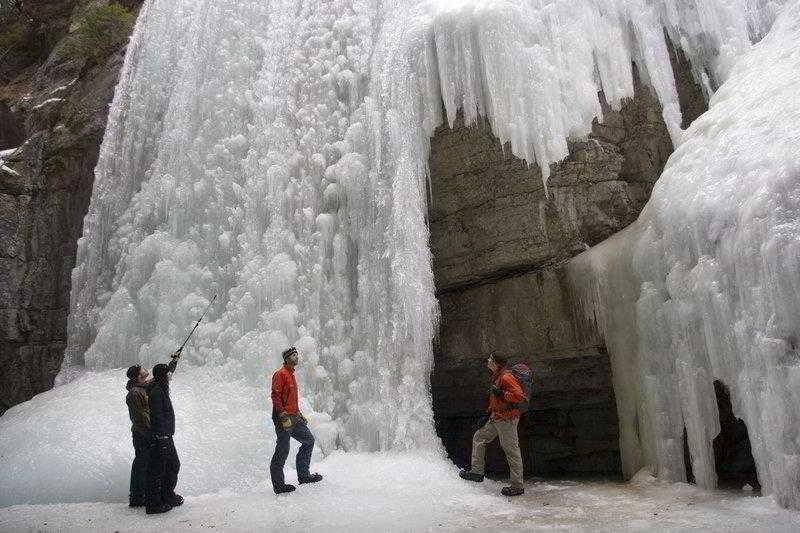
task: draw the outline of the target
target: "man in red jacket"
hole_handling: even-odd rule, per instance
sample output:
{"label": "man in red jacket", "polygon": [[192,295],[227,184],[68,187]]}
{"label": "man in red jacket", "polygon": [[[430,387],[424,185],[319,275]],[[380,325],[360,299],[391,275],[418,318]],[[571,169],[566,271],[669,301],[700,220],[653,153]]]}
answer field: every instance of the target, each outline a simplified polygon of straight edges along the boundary
{"label": "man in red jacket", "polygon": [[518,381],[506,368],[507,359],[493,353],[487,360],[487,367],[492,374],[489,392],[488,420],[473,436],[471,470],[462,470],[459,474],[461,478],[482,483],[484,476],[485,454],[486,445],[499,437],[500,443],[509,465],[511,481],[510,486],[502,487],[501,494],[508,496],[524,495],[523,478],[523,466],[518,438],[517,428],[521,412],[513,405],[521,402],[525,399],[524,392]]}
{"label": "man in red jacket", "polygon": [[290,447],[290,436],[302,444],[295,459],[299,484],[322,481],[322,476],[316,473],[310,474],[310,462],[315,440],[308,427],[306,419],[299,411],[298,396],[298,389],[294,370],[298,363],[299,355],[295,347],[291,347],[282,353],[284,365],[272,375],[271,397],[273,406],[273,419],[277,436],[276,447],[270,463],[270,471],[274,492],[277,494],[295,491],[295,486],[285,483],[283,469]]}

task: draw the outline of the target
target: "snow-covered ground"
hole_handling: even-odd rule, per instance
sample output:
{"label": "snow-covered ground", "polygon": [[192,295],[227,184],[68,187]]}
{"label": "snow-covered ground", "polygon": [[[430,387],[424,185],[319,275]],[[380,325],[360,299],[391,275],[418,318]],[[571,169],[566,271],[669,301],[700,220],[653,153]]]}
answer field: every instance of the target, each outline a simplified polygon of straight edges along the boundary
{"label": "snow-covered ground", "polygon": [[320,484],[300,486],[293,494],[276,496],[265,484],[241,493],[228,490],[187,498],[184,506],[161,516],[147,516],[142,509],[130,509],[124,502],[23,505],[0,508],[0,531],[161,531],[186,530],[255,531],[345,531],[506,530],[560,529],[598,531],[643,530],[800,531],[800,513],[779,508],[771,498],[753,497],[745,493],[706,492],[690,485],[661,482],[641,475],[633,483],[549,481],[530,481],[523,497],[512,499],[498,495],[502,482],[487,481],[480,485],[459,480],[456,467],[440,457],[423,454],[333,454],[314,466],[326,477]]}

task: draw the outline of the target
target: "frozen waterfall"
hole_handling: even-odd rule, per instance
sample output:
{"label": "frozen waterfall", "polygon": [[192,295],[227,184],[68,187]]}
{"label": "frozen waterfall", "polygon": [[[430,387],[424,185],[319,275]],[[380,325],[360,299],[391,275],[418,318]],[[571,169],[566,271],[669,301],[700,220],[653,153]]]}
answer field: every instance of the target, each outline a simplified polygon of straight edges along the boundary
{"label": "frozen waterfall", "polygon": [[[285,346],[295,343],[302,351],[301,391],[322,451],[438,449],[432,423],[429,378],[438,315],[426,226],[429,135],[462,108],[468,122],[485,115],[495,134],[519,156],[542,167],[545,181],[550,164],[567,156],[567,138],[585,136],[601,112],[599,90],[614,108],[633,93],[633,63],[661,101],[665,121],[677,146],[684,136],[666,37],[686,52],[698,80],[710,95],[737,70],[736,61],[767,31],[783,2],[762,0],[539,0],[379,1],[147,0],[141,10],[111,109],[73,277],[68,348],[57,388],[7,413],[0,422],[0,447],[7,458],[1,475],[12,480],[32,461],[44,461],[63,474],[61,483],[43,490],[20,480],[10,491],[18,501],[60,501],[79,487],[88,498],[103,498],[119,489],[100,480],[120,478],[128,442],[114,444],[113,461],[62,453],[57,443],[93,435],[126,435],[124,412],[113,418],[92,402],[116,402],[118,368],[137,363],[152,365],[175,348],[214,293],[219,296],[186,353],[174,385],[183,409],[184,468],[196,493],[263,480],[249,471],[269,446],[267,380]],[[39,420],[61,421],[41,430],[53,446],[26,450],[22,438]],[[58,409],[96,413],[92,420],[71,424],[59,418]]]}

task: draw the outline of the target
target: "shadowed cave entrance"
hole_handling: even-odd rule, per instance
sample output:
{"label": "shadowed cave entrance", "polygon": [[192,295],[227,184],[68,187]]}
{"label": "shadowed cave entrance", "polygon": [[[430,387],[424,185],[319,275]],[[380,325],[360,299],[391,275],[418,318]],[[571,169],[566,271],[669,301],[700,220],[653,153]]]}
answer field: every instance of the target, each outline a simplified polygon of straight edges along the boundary
{"label": "shadowed cave entrance", "polygon": [[[746,485],[750,485],[757,493],[761,488],[753,456],[747,427],[744,421],[734,415],[728,387],[720,380],[713,381],[720,422],[720,433],[713,439],[713,445],[717,486],[724,489],[740,489]],[[693,475],[686,431],[684,428],[684,455],[687,477],[687,482],[694,483],[695,479]]]}
{"label": "shadowed cave entrance", "polygon": [[755,490],[760,490],[761,486],[758,478],[747,427],[744,421],[734,415],[729,391],[726,385],[718,380],[714,380],[714,387],[719,413],[721,430],[713,442],[716,472],[718,477],[718,486],[722,488],[731,488],[740,489],[747,483]]}

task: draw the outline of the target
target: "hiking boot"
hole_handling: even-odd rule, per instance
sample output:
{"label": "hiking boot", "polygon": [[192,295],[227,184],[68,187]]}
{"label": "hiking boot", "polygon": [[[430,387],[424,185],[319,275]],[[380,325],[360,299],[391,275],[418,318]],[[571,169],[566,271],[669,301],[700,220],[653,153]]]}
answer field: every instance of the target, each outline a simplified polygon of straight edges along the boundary
{"label": "hiking boot", "polygon": [[296,490],[296,486],[289,484],[284,484],[283,486],[279,487],[274,487],[274,490],[275,494],[288,493]]}
{"label": "hiking boot", "polygon": [[173,497],[169,499],[169,503],[172,507],[176,507],[181,506],[184,502],[184,498],[180,495],[175,493]]}
{"label": "hiking boot", "polygon": [[146,514],[159,514],[167,512],[171,510],[172,506],[166,503],[161,504],[153,506],[146,506]]}
{"label": "hiking boot", "polygon": [[315,483],[321,481],[323,478],[323,476],[317,473],[315,473],[306,477],[300,478],[298,478],[299,483],[302,484],[311,483]]}
{"label": "hiking boot", "polygon": [[459,476],[463,479],[475,482],[482,482],[484,479],[484,475],[476,473],[466,470],[462,470],[459,472]]}
{"label": "hiking boot", "polygon": [[501,494],[505,496],[516,496],[524,494],[524,488],[520,487],[506,486],[501,489]]}

